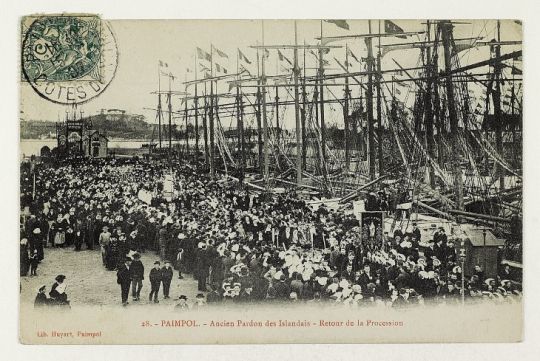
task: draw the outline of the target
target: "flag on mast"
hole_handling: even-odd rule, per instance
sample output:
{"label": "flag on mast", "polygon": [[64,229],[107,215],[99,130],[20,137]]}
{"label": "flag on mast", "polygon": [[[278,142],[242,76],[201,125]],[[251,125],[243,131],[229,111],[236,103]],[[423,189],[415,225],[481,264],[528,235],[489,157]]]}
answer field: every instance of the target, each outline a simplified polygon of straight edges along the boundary
{"label": "flag on mast", "polygon": [[159,61],[159,66],[162,67],[168,67],[168,64],[167,63],[160,60]]}
{"label": "flag on mast", "polygon": [[292,62],[282,54],[280,50],[278,50],[278,56],[280,61],[284,61],[284,60],[292,66]]}
{"label": "flag on mast", "polygon": [[349,25],[346,20],[323,20],[326,22],[331,23],[339,27],[340,28],[347,30],[351,30],[350,29]]}
{"label": "flag on mast", "polygon": [[226,58],[228,59],[228,55],[214,46],[215,47],[213,47],[217,54],[221,57]]}
{"label": "flag on mast", "polygon": [[[404,30],[393,22],[389,20],[384,20],[384,25],[385,33],[390,34],[400,34],[404,33]],[[396,37],[406,39],[406,35],[396,35]]]}
{"label": "flag on mast", "polygon": [[239,60],[246,62],[248,64],[252,64],[252,62],[247,58],[245,54],[242,53],[240,49],[238,49]]}
{"label": "flag on mast", "polygon": [[356,56],[354,54],[350,48],[347,49],[349,55],[357,62],[360,63],[360,62]]}
{"label": "flag on mast", "polygon": [[201,49],[202,48],[197,47],[197,50],[198,58],[201,59],[211,62],[212,59],[210,54]]}
{"label": "flag on mast", "polygon": [[221,72],[222,73],[227,74],[227,69],[220,65],[216,63],[215,65],[216,69],[217,72]]}

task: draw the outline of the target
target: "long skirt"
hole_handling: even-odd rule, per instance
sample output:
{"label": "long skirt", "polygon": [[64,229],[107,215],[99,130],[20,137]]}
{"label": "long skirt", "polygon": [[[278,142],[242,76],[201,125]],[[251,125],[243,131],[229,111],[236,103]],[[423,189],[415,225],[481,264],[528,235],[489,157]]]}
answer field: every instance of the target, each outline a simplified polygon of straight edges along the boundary
{"label": "long skirt", "polygon": [[65,242],[65,232],[57,232],[54,238],[54,245],[63,245]]}

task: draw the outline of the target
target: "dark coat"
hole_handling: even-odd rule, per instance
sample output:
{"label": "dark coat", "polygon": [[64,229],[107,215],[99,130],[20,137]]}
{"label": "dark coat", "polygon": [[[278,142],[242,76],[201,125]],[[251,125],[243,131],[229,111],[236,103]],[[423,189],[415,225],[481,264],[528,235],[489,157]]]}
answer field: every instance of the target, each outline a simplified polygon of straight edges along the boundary
{"label": "dark coat", "polygon": [[125,264],[118,269],[117,274],[117,282],[118,284],[123,285],[130,284],[131,280],[131,278],[132,272],[130,267],[129,270]]}
{"label": "dark coat", "polygon": [[289,285],[285,282],[277,282],[274,286],[274,288],[276,292],[276,298],[279,299],[288,299],[290,294],[290,289]]}
{"label": "dark coat", "polygon": [[158,283],[162,281],[162,274],[161,269],[157,269],[153,268],[150,271],[149,276],[150,282],[153,283]]}
{"label": "dark coat", "polygon": [[169,282],[172,280],[173,276],[173,268],[171,267],[168,268],[164,267],[161,270],[161,275],[163,282],[169,281],[167,282]]}
{"label": "dark coat", "polygon": [[34,307],[36,308],[45,306],[49,304],[49,301],[45,293],[38,293],[35,299],[34,303]]}
{"label": "dark coat", "polygon": [[134,260],[131,265],[130,268],[131,272],[131,276],[133,280],[144,280],[144,266],[140,260]]}

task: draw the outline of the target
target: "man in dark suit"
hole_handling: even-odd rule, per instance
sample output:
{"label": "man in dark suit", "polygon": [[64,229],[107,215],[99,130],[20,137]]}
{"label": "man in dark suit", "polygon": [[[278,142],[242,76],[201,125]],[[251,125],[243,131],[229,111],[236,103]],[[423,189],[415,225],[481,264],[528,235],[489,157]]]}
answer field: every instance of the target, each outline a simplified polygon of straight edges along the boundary
{"label": "man in dark suit", "polygon": [[207,292],[206,284],[206,280],[209,274],[209,257],[206,244],[201,242],[196,252],[196,266],[198,285],[198,291],[203,292]]}
{"label": "man in dark suit", "polygon": [[171,283],[173,276],[173,269],[169,261],[165,261],[165,265],[164,266],[161,270],[162,281],[163,285],[163,290],[164,298],[166,299],[170,298],[169,296],[169,292]]}
{"label": "man in dark suit", "polygon": [[131,263],[131,258],[126,258],[123,265],[118,269],[117,274],[117,282],[121,287],[121,293],[122,305],[125,306],[129,303],[127,301],[128,299],[129,291],[132,280],[131,277],[131,269],[130,271]]}
{"label": "man in dark suit", "polygon": [[157,262],[154,262],[154,268],[152,268],[150,272],[149,277],[151,284],[151,291],[149,295],[149,299],[151,302],[153,297],[154,303],[159,303],[158,299],[158,295],[160,286],[162,279],[162,274],[159,261],[155,261]]}
{"label": "man in dark suit", "polygon": [[133,256],[133,261],[131,265],[132,286],[132,295],[133,301],[140,301],[140,293],[143,285],[142,282],[144,279],[144,266],[140,260],[140,254],[136,252]]}

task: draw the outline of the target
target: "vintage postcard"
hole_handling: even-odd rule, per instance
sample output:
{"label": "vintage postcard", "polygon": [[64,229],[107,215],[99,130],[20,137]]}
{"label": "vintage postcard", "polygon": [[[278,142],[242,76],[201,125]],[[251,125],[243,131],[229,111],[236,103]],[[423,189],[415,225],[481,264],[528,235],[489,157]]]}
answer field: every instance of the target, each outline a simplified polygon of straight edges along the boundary
{"label": "vintage postcard", "polygon": [[513,19],[229,20],[108,20],[98,14],[31,14],[20,19],[20,342],[27,344],[197,344],[304,343],[518,342],[522,340],[523,315],[522,294],[522,162],[522,21]]}

